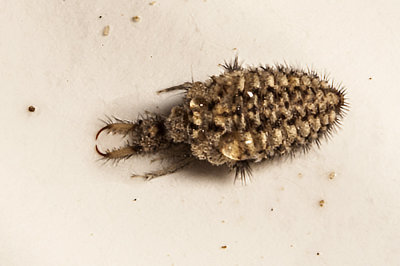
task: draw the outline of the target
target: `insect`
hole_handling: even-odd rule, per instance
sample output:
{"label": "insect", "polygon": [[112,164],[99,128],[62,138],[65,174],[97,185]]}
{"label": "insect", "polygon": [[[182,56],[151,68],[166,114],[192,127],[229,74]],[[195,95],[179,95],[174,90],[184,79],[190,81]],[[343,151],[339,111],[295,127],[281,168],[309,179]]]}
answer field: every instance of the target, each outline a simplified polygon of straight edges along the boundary
{"label": "insect", "polygon": [[204,160],[215,166],[224,165],[235,171],[235,180],[239,178],[244,182],[247,176],[251,176],[251,164],[286,156],[294,156],[297,151],[308,151],[314,142],[319,148],[322,137],[329,137],[336,127],[341,125],[341,120],[348,109],[348,105],[344,89],[335,87],[333,83],[311,71],[306,71],[280,65],[243,68],[236,57],[232,62],[223,64],[224,72],[216,76],[212,76],[205,82],[187,82],[180,85],[161,90],[158,94],[176,91],[183,91],[184,96],[181,104],[173,107],[168,115],[152,114],[132,122],[118,119],[108,121],[105,126],[98,131],[96,140],[101,132],[116,133],[128,136],[129,140],[126,146],[103,152],[96,146],[96,150],[103,158],[114,160],[126,159],[134,155],[154,154],[159,153],[161,159],[170,158],[169,166],[158,170],[139,175],[148,179],[172,173],[197,160]]}

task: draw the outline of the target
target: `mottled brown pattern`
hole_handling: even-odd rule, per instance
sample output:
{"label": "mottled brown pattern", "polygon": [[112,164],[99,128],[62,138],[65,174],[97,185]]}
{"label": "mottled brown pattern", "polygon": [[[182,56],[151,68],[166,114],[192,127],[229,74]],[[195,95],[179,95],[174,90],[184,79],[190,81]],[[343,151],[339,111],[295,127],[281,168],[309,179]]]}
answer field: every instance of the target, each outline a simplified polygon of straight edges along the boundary
{"label": "mottled brown pattern", "polygon": [[[327,136],[339,123],[347,107],[343,90],[336,88],[327,80],[313,73],[283,66],[251,68],[243,69],[236,60],[224,66],[226,71],[218,76],[213,76],[205,82],[189,82],[160,91],[160,93],[178,90],[186,91],[183,104],[173,107],[168,117],[152,115],[141,121],[146,127],[141,126],[138,122],[134,123],[119,121],[108,123],[99,133],[104,130],[132,135],[130,147],[140,146],[141,150],[130,148],[135,151],[122,157],[128,157],[134,154],[170,150],[175,146],[173,157],[179,158],[179,168],[183,167],[181,161],[205,160],[214,165],[225,165],[236,170],[236,174],[242,177],[250,170],[249,163],[290,155],[299,150],[308,150],[312,143],[320,144],[321,137]],[[100,154],[107,158],[115,158],[123,151],[128,151],[124,148]],[[143,175],[149,178],[163,174],[162,170],[156,172]],[[170,166],[166,172],[172,173]]]}

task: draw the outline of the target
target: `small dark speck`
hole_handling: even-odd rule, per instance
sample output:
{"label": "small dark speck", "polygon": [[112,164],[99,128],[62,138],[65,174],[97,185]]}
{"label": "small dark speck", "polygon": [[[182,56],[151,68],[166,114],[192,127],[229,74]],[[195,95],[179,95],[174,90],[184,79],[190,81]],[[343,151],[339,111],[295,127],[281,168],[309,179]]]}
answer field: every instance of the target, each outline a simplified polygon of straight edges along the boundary
{"label": "small dark speck", "polygon": [[133,201],[137,201],[136,197],[134,200],[133,198]]}
{"label": "small dark speck", "polygon": [[369,77],[369,80],[372,80],[372,77]]}
{"label": "small dark speck", "polygon": [[226,249],[227,247],[228,246],[225,245],[221,246],[221,249]]}
{"label": "small dark speck", "polygon": [[37,109],[33,106],[29,106],[28,109],[29,112],[35,112],[35,109]]}
{"label": "small dark speck", "polygon": [[303,174],[302,173],[298,173],[298,177],[301,178],[303,177]]}
{"label": "small dark speck", "polygon": [[103,17],[100,15],[99,18],[100,19]]}
{"label": "small dark speck", "polygon": [[319,256],[321,254],[318,252],[315,254]]}
{"label": "small dark speck", "polygon": [[270,211],[274,211],[273,207],[272,209],[271,207]]}
{"label": "small dark speck", "polygon": [[132,21],[135,22],[139,22],[141,20],[140,16],[134,16],[133,18],[132,16]]}
{"label": "small dark speck", "polygon": [[331,179],[331,180],[335,178],[336,174],[335,172],[331,172],[330,174],[329,172],[329,179]]}

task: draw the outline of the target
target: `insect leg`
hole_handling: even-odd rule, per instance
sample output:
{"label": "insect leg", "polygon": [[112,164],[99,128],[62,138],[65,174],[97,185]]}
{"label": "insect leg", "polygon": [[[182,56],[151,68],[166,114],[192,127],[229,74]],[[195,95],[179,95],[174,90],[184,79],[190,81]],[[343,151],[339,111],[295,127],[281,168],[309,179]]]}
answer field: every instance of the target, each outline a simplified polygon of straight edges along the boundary
{"label": "insect leg", "polygon": [[195,160],[191,157],[188,157],[165,168],[151,172],[145,173],[141,175],[134,174],[131,176],[132,178],[137,177],[141,177],[146,178],[147,181],[156,177],[165,176],[163,175],[171,174],[185,167]]}
{"label": "insect leg", "polygon": [[176,86],[175,86],[168,88],[157,91],[157,94],[160,94],[174,91],[178,90],[182,90],[186,91],[190,88],[192,87],[192,83],[188,82],[186,82],[180,85]]}

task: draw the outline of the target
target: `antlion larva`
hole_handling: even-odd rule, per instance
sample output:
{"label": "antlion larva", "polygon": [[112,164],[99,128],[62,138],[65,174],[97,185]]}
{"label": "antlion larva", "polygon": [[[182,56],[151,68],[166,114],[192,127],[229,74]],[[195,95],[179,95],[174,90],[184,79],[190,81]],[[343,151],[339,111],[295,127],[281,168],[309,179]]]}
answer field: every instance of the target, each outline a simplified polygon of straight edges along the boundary
{"label": "antlion larva", "polygon": [[320,145],[321,138],[329,135],[337,127],[348,108],[344,88],[336,88],[332,83],[312,72],[281,65],[243,68],[236,57],[233,62],[224,64],[225,71],[217,76],[213,76],[204,82],[188,82],[159,91],[161,93],[182,90],[184,94],[182,103],[173,107],[168,115],[150,114],[133,122],[117,119],[109,121],[96,135],[96,139],[102,131],[127,135],[129,139],[127,146],[102,152],[96,147],[97,152],[106,159],[125,159],[134,155],[160,153],[162,158],[171,158],[170,165],[163,169],[137,176],[152,178],[172,173],[196,160],[204,160],[213,165],[224,165],[236,170],[235,178],[245,179],[247,174],[251,174],[250,164],[293,154],[298,151],[307,151],[313,143]]}

